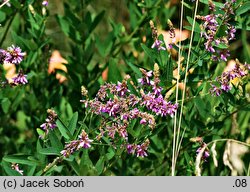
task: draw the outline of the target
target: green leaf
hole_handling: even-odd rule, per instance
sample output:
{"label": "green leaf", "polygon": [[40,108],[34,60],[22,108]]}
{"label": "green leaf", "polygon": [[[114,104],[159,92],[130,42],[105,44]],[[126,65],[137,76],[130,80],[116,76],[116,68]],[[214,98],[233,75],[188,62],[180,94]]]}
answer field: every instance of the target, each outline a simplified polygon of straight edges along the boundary
{"label": "green leaf", "polygon": [[53,175],[53,171],[54,172],[62,173],[60,172],[63,170],[64,166],[54,166],[46,172],[46,175]]}
{"label": "green leaf", "polygon": [[69,22],[65,19],[64,18],[63,16],[57,15],[56,18],[60,26],[62,31],[63,31],[65,35],[69,36],[70,32],[70,26]]}
{"label": "green leaf", "polygon": [[82,155],[81,159],[80,166],[87,165],[93,166],[93,164],[89,156],[89,151],[87,150],[82,150]]}
{"label": "green leaf", "polygon": [[[166,83],[164,82],[171,82],[173,77],[173,65],[171,61],[170,63],[170,58],[168,52],[166,51],[160,51],[159,54],[160,52],[159,56],[158,61],[160,69],[161,70],[163,71],[161,77],[160,77],[162,81],[162,82]],[[160,40],[164,42],[164,38],[162,34],[161,36],[160,34],[159,39]]]}
{"label": "green leaf", "polygon": [[[194,21],[194,19],[188,16],[187,15],[187,19],[191,26],[188,26],[188,29],[191,30],[192,30],[192,26]],[[200,33],[201,31],[201,30],[198,23],[196,22],[195,21],[194,30],[194,31]]]}
{"label": "green leaf", "polygon": [[92,162],[89,156],[89,151],[87,150],[82,150],[82,155],[80,159],[81,159],[80,166],[79,164],[80,170],[81,175],[87,175],[89,173],[89,169],[93,168],[94,167]]}
{"label": "green leaf", "polygon": [[71,167],[75,172],[79,177],[80,175],[79,169],[80,170],[79,166],[76,161],[76,160],[73,161],[68,164],[71,166]]}
{"label": "green leaf", "polygon": [[[215,7],[222,8],[224,6],[223,3],[213,1],[213,2],[215,5]],[[200,0],[200,2],[208,5],[209,4],[209,0]]]}
{"label": "green leaf", "polygon": [[103,156],[101,157],[100,158],[97,162],[95,166],[96,169],[99,176],[103,171],[104,167],[104,157]]}
{"label": "green leaf", "polygon": [[9,99],[8,98],[4,98],[1,102],[1,105],[4,113],[6,114],[8,112],[11,105],[11,103]]}
{"label": "green leaf", "polygon": [[141,75],[141,73],[138,67],[137,67],[129,61],[127,59],[126,62],[132,70],[133,72],[139,75]]}
{"label": "green leaf", "polygon": [[21,174],[15,170],[11,168],[11,164],[4,161],[2,161],[1,166],[2,168],[3,166],[4,171],[8,174],[6,175],[13,176],[20,176]]}
{"label": "green leaf", "polygon": [[[36,153],[36,157],[42,162],[45,164],[47,162],[45,160],[46,156],[42,154],[38,153]],[[36,147],[36,151],[38,151],[43,148],[40,141],[42,140],[38,139],[37,142]]]}
{"label": "green leaf", "polygon": [[[125,27],[120,23],[116,24],[118,23],[116,23],[112,20],[110,20],[110,23],[112,27],[112,31],[115,37],[120,38],[120,39],[120,41],[124,43],[128,41],[128,36],[122,36],[122,35],[125,31]],[[123,37],[121,38],[119,37]]]}
{"label": "green leaf", "polygon": [[0,11],[0,22],[2,22],[6,19],[6,15],[5,12]]}
{"label": "green leaf", "polygon": [[75,112],[72,117],[69,123],[68,128],[71,134],[73,135],[76,129],[76,127],[78,119],[78,112]]}
{"label": "green leaf", "polygon": [[37,128],[36,130],[38,134],[41,139],[44,139],[46,134],[45,131],[41,130],[43,129]]}
{"label": "green leaf", "polygon": [[201,116],[201,117],[205,118],[207,116],[206,112],[205,108],[206,109],[205,103],[204,102],[201,98],[197,97],[196,97],[195,101],[194,99],[196,107],[199,112],[199,113]]}
{"label": "green leaf", "polygon": [[115,156],[115,152],[113,148],[111,147],[108,148],[108,153],[106,153],[106,156],[107,160],[110,160]]}
{"label": "green leaf", "polygon": [[103,18],[105,14],[105,10],[104,10],[98,14],[94,19],[94,20],[91,24],[89,28],[89,33],[91,33],[93,31]]}
{"label": "green leaf", "polygon": [[110,32],[107,37],[104,41],[98,36],[97,35],[95,36],[96,46],[98,50],[98,51],[102,57],[106,57],[110,52],[111,51],[114,40],[114,38],[113,40],[114,36],[113,32]]}
{"label": "green leaf", "polygon": [[73,137],[68,129],[65,125],[61,120],[57,120],[56,123],[57,126],[63,137],[67,140],[73,139]]}
{"label": "green leaf", "polygon": [[47,148],[43,148],[38,151],[40,153],[46,155],[58,155],[59,157],[60,153],[60,149],[59,151],[58,149],[51,147]]}
{"label": "green leaf", "polygon": [[238,16],[245,13],[250,10],[250,2],[248,2],[250,1],[246,2],[236,10],[236,16]]}
{"label": "green leaf", "polygon": [[199,56],[198,62],[198,66],[202,66],[203,62],[202,58],[201,60]]}
{"label": "green leaf", "polygon": [[30,22],[32,29],[31,31],[30,29],[30,33],[33,35],[35,36],[33,37],[38,37],[36,36],[38,31],[40,27],[38,23],[36,21],[33,14],[31,12],[29,8],[28,10],[28,17],[29,15],[28,21]]}
{"label": "green leaf", "polygon": [[144,51],[153,62],[155,62],[155,60],[156,60],[158,56],[157,57],[157,52],[153,49],[152,48],[148,48],[146,45],[142,44],[141,45],[141,46]]}
{"label": "green leaf", "polygon": [[221,49],[228,49],[228,45],[221,43],[217,45],[215,43],[215,47],[217,47]]}
{"label": "green leaf", "polygon": [[134,3],[130,2],[129,5],[129,10],[130,22],[131,30],[134,30],[136,27],[138,23],[139,19],[140,16],[141,18],[141,13],[140,13],[138,8]]}
{"label": "green leaf", "polygon": [[20,2],[18,1],[20,0],[11,0],[11,5],[12,5],[19,9],[23,7],[22,6]]}
{"label": "green leaf", "polygon": [[23,99],[23,97],[25,90],[23,88],[19,89],[19,91],[15,94],[15,98],[12,104],[12,105],[11,109],[13,110],[17,110],[15,109],[19,106]]}
{"label": "green leaf", "polygon": [[31,40],[27,39],[24,38],[16,34],[16,33],[17,32],[11,31],[12,37],[16,43],[20,46],[25,48],[29,50],[36,51],[37,51],[37,47],[38,48],[36,43]]}
{"label": "green leaf", "polygon": [[49,135],[50,143],[51,141],[51,146],[57,150],[61,151],[63,148],[63,146],[61,142],[56,134],[56,131],[50,131]]}
{"label": "green leaf", "polygon": [[184,2],[183,1],[183,5],[187,8],[191,10],[192,10],[192,5],[191,7],[188,3]]}
{"label": "green leaf", "polygon": [[27,176],[34,176],[35,171],[37,166],[32,166],[27,173]]}
{"label": "green leaf", "polygon": [[4,155],[3,160],[7,162],[16,163],[28,165],[38,165],[38,162],[33,161],[29,160],[28,159],[29,156],[27,155],[7,155],[9,156],[5,156]]}
{"label": "green leaf", "polygon": [[116,59],[112,58],[111,58],[109,62],[108,73],[108,81],[111,82],[116,83],[117,81],[121,81],[122,79],[122,78],[118,65],[119,67],[118,62]]}

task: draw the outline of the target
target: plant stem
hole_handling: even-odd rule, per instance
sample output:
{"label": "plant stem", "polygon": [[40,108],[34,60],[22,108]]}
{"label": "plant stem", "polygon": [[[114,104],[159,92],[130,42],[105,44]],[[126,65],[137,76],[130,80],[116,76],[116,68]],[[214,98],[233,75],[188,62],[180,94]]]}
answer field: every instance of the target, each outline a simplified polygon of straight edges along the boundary
{"label": "plant stem", "polygon": [[213,144],[215,142],[221,142],[228,141],[237,143],[245,146],[250,147],[250,144],[243,142],[233,139],[218,139],[214,140],[206,144],[206,146]]}
{"label": "plant stem", "polygon": [[[180,38],[178,52],[178,67],[177,71],[176,88],[176,100],[175,102],[177,105],[178,101],[178,94],[179,88],[180,70],[181,55],[181,46],[182,32],[183,20],[184,4],[184,0],[182,0],[181,3],[181,12],[180,29],[179,27],[180,34]],[[176,150],[176,137],[177,119],[177,111],[176,109],[174,120],[174,133],[173,140],[172,157],[172,165],[171,170],[172,168],[171,175],[174,176],[175,174],[175,162],[176,156],[175,158]]]}
{"label": "plant stem", "polygon": [[[178,125],[177,135],[176,140],[177,138],[175,152],[175,156],[174,165],[176,165],[176,163],[180,147],[181,144],[180,139],[182,142],[182,138],[180,138],[180,130],[182,118],[183,108],[185,98],[186,86],[188,71],[190,59],[192,44],[194,34],[194,30],[196,19],[197,12],[199,1],[200,0],[196,0],[194,16],[194,19],[192,25],[191,37],[190,40],[188,52],[187,63],[185,71],[184,85],[183,89],[181,105],[180,114]],[[182,136],[184,136],[183,134]]]}
{"label": "plant stem", "polygon": [[48,164],[43,170],[41,176],[43,175],[54,166],[58,163],[62,161],[64,157],[65,156],[62,156],[55,158],[52,163]]}

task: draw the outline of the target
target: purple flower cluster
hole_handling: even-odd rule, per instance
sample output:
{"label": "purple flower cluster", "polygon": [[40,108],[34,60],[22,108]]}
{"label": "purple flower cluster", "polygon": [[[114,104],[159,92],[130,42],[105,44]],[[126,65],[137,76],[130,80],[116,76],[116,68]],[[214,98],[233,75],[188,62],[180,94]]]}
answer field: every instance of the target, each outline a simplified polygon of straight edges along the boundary
{"label": "purple flower cluster", "polygon": [[155,39],[154,43],[152,44],[151,48],[156,48],[158,51],[165,50],[167,49],[164,47],[164,43],[160,40],[159,39]]}
{"label": "purple flower cluster", "polygon": [[[233,6],[235,2],[230,0],[226,2],[221,10],[223,10],[225,14],[215,14],[216,11],[215,6],[212,2],[213,1],[209,1],[209,9],[210,9],[212,13],[208,15],[204,16],[198,16],[198,20],[199,19],[203,20],[204,24],[203,22],[202,28],[201,37],[204,37],[207,41],[203,44],[205,45],[205,49],[212,54],[212,59],[216,61],[219,60],[227,61],[227,59],[230,55],[230,53],[228,49],[223,47],[228,47],[229,41],[235,39],[236,28],[228,22],[230,20],[232,15],[234,15]],[[225,26],[226,30],[225,31],[225,35],[221,37],[218,37],[218,32],[221,27]]]}
{"label": "purple flower cluster", "polygon": [[54,110],[50,109],[47,110],[48,116],[45,121],[47,122],[43,123],[40,127],[44,130],[46,135],[48,134],[49,130],[53,130],[56,126],[56,123],[55,123],[57,119],[57,117],[58,117],[56,112]]}
{"label": "purple flower cluster", "polygon": [[20,70],[17,76],[13,78],[13,83],[11,84],[16,86],[17,85],[23,85],[28,83],[27,76],[28,75],[23,74],[23,72],[24,71]]}
{"label": "purple flower cluster", "polygon": [[243,77],[247,75],[247,71],[250,70],[250,64],[243,64],[245,65],[240,64],[236,59],[236,64],[233,69],[222,73],[222,75],[216,78],[216,80],[219,84],[219,86],[215,86],[214,84],[211,84],[212,88],[210,90],[213,96],[217,96],[221,95],[222,91],[227,92],[231,90],[232,86],[230,85],[232,80],[236,79],[234,78],[239,78]]}
{"label": "purple flower cluster", "polygon": [[[202,161],[203,159],[206,163],[207,161],[207,160],[210,155],[209,151],[206,147],[205,150],[202,155]],[[198,155],[202,148],[204,148],[206,145],[206,143],[202,142],[200,147],[196,150],[196,154]]]}
{"label": "purple flower cluster", "polygon": [[169,19],[168,22],[167,21],[169,28],[169,33],[171,41],[172,42],[168,44],[167,47],[168,49],[172,49],[173,48],[173,44],[177,43],[176,42],[176,40],[175,36],[176,38],[175,29],[171,21]]}
{"label": "purple flower cluster", "polygon": [[148,139],[145,142],[140,145],[132,144],[127,144],[126,146],[127,152],[128,154],[132,154],[136,153],[137,158],[138,157],[143,157],[141,158],[148,156],[147,152],[146,152],[150,143]]}
{"label": "purple flower cluster", "polygon": [[[0,50],[0,63],[3,64],[10,64],[19,65],[22,61],[26,53],[21,51],[20,47],[18,47],[13,45],[7,48],[7,50],[1,49]],[[19,70],[19,72],[16,77],[12,78],[13,82],[9,82],[8,84],[10,84],[12,86],[23,85],[28,83],[27,77],[28,76],[24,74],[22,70]]]}
{"label": "purple flower cluster", "polygon": [[74,140],[69,143],[65,146],[64,151],[63,149],[60,153],[65,157],[68,157],[76,151],[77,151],[82,148],[86,149],[91,147],[90,143],[94,141],[88,138],[88,135],[83,129],[82,132],[78,137],[78,140]]}
{"label": "purple flower cluster", "polygon": [[165,49],[163,41],[159,40],[158,37],[158,33],[156,27],[154,25],[153,21],[150,20],[150,25],[152,33],[152,36],[154,40],[154,42],[151,47],[151,48],[155,48],[159,51],[164,50],[166,50],[166,47]]}
{"label": "purple flower cluster", "polygon": [[[159,68],[155,67],[155,71],[147,71],[143,69],[140,69],[142,73],[142,78],[138,79],[139,85],[136,87],[134,82],[130,80],[130,85],[134,87],[134,91],[138,92],[133,94],[128,87],[128,80],[131,78],[128,76],[121,82],[116,83],[118,84],[107,83],[101,86],[95,98],[91,100],[87,98],[80,101],[93,113],[102,116],[102,124],[100,129],[100,133],[97,137],[98,140],[102,138],[105,135],[114,141],[117,137],[122,139],[123,142],[128,143],[128,134],[127,130],[129,126],[132,121],[138,119],[140,124],[147,126],[151,129],[155,128],[156,125],[155,120],[155,116],[170,116],[172,117],[177,109],[177,105],[165,100],[161,93],[162,89],[159,85],[160,81],[159,76]],[[146,156],[139,150],[140,146],[145,146],[143,145],[136,145],[137,147],[133,149],[138,151],[139,156]],[[146,147],[142,147],[142,150],[146,149]]]}
{"label": "purple flower cluster", "polygon": [[7,48],[7,50],[1,49],[0,50],[0,62],[3,63],[8,63],[17,65],[20,64],[26,54],[26,53],[21,51],[20,47],[17,47],[13,45]]}

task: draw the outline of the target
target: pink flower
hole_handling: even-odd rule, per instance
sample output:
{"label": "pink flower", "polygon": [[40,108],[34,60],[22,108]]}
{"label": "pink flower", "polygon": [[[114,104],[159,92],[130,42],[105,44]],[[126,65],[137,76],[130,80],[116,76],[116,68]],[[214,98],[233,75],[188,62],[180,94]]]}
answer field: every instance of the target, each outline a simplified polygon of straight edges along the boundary
{"label": "pink flower", "polygon": [[19,48],[21,47],[17,47],[13,45],[7,48],[7,50],[5,60],[6,63],[18,64],[22,62],[21,61],[23,60],[23,57],[27,54],[24,52],[20,52],[23,51]]}
{"label": "pink flower", "polygon": [[48,1],[46,0],[44,0],[42,3],[43,6],[48,6]]}
{"label": "pink flower", "polygon": [[28,83],[27,76],[28,75],[24,75],[22,71],[19,71],[18,75],[12,79],[14,80],[13,81],[15,85],[22,85],[23,83],[23,85]]}
{"label": "pink flower", "polygon": [[22,175],[23,175],[23,170],[20,170],[19,165],[19,164],[14,163],[10,166],[13,167],[11,168],[15,170]]}
{"label": "pink flower", "polygon": [[79,137],[80,142],[78,146],[78,150],[80,148],[90,148],[91,147],[90,143],[94,141],[88,138],[88,134],[83,130],[81,135]]}
{"label": "pink flower", "polygon": [[159,51],[162,50],[166,50],[166,48],[162,46],[163,44],[164,43],[160,40],[156,39],[152,46],[151,47],[151,48],[155,48]]}

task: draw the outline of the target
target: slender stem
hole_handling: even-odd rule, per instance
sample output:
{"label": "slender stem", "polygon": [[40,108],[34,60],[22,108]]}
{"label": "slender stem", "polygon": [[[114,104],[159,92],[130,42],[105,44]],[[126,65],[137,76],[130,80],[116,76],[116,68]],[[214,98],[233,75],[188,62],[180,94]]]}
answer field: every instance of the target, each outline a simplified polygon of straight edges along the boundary
{"label": "slender stem", "polygon": [[[183,20],[184,4],[184,0],[182,0],[181,3],[181,16],[179,32],[180,30],[180,38],[178,52],[178,67],[177,72],[176,89],[176,99],[175,103],[177,104],[178,102],[178,98],[179,84],[180,72],[181,54],[181,46],[182,32]],[[176,137],[177,119],[177,111],[176,109],[174,120],[174,132],[173,141],[172,158],[172,171],[171,175],[174,176],[175,174],[175,162],[176,156],[175,158],[176,151],[175,153],[176,147]]]}
{"label": "slender stem", "polygon": [[185,98],[186,86],[188,71],[190,59],[192,44],[194,34],[194,30],[196,18],[199,1],[200,0],[196,0],[194,16],[194,19],[192,25],[191,37],[190,40],[188,52],[187,63],[185,71],[184,85],[183,89],[181,105],[179,121],[177,133],[177,137],[176,146],[178,149],[176,149],[175,154],[175,159],[174,163],[176,164],[177,159],[180,147],[181,143],[179,143],[180,137],[180,130],[182,118],[183,108]]}
{"label": "slender stem", "polygon": [[[185,127],[181,136],[180,141],[178,144],[177,149],[177,154],[178,156],[178,152],[179,153],[182,141],[183,140],[186,129],[186,127]],[[177,156],[175,157],[177,158]]]}
{"label": "slender stem", "polygon": [[54,166],[58,163],[62,161],[64,157],[65,156],[62,156],[55,158],[52,163],[48,164],[43,170],[41,175],[43,175]]}
{"label": "slender stem", "polygon": [[208,145],[214,144],[212,143],[218,142],[229,141],[237,143],[245,146],[250,147],[250,144],[243,142],[233,139],[217,139],[215,140],[214,140],[206,144],[206,148]]}

